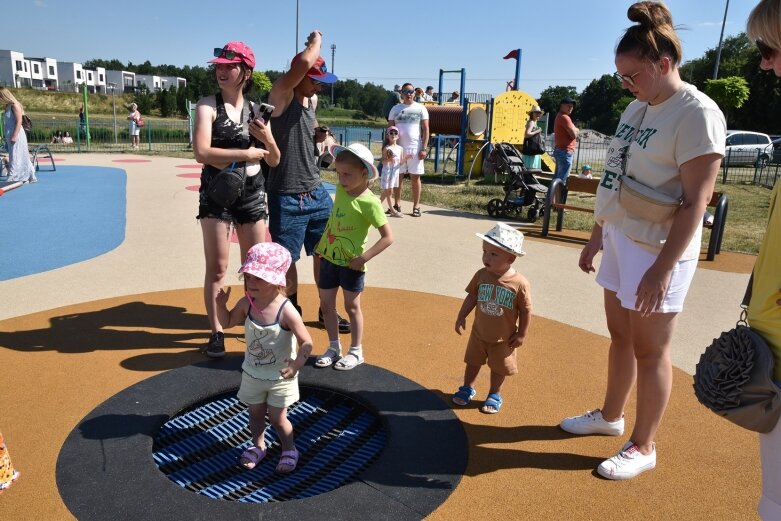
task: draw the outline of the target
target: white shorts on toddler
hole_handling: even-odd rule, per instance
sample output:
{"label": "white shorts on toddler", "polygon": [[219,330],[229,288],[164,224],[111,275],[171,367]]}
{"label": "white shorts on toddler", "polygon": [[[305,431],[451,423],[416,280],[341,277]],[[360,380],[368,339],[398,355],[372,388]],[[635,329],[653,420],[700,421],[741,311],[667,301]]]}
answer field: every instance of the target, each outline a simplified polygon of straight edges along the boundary
{"label": "white shorts on toddler", "polygon": [[[636,293],[639,283],[646,272],[656,260],[657,255],[646,250],[627,237],[619,228],[606,222],[602,229],[603,254],[596,280],[599,285],[608,290],[616,293],[621,304],[625,309],[635,310]],[[668,289],[661,306],[656,312],[662,313],[681,312],[697,266],[697,259],[676,262]]]}
{"label": "white shorts on toddler", "polygon": [[290,406],[300,399],[299,393],[298,378],[274,380],[264,380],[253,378],[243,371],[240,387],[237,394],[237,398],[244,403],[251,405],[266,403],[270,406],[282,409]]}
{"label": "white shorts on toddler", "polygon": [[383,190],[395,188],[399,188],[399,170],[398,166],[394,167],[388,167],[384,166],[381,175],[380,185]]}

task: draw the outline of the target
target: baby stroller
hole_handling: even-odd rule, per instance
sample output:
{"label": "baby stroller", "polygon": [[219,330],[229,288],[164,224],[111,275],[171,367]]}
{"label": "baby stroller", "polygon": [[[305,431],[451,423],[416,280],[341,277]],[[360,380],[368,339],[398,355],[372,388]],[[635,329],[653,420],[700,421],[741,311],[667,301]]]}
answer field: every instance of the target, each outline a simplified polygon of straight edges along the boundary
{"label": "baby stroller", "polygon": [[498,216],[511,216],[511,214],[521,215],[525,207],[529,207],[525,215],[530,223],[543,215],[547,188],[538,181],[534,174],[542,171],[525,168],[521,155],[511,143],[502,142],[495,145],[492,154],[495,165],[496,171],[507,176],[507,181],[503,188],[505,195],[503,199],[491,199],[487,205],[488,214],[493,217]]}

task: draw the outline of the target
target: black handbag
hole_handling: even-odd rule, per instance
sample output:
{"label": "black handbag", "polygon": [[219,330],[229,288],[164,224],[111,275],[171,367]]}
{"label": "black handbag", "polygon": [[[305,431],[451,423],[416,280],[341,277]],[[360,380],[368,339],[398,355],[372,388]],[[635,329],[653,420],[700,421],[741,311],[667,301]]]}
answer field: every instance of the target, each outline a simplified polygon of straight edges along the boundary
{"label": "black handbag", "polygon": [[540,155],[545,153],[545,148],[542,136],[542,131],[529,138],[525,138],[523,142],[523,148],[522,153],[525,155]]}
{"label": "black handbag", "polygon": [[762,433],[770,432],[775,428],[781,416],[781,389],[774,382],[774,359],[773,354],[764,339],[746,324],[746,308],[750,301],[753,273],[742,303],[744,309],[735,328],[724,332],[707,347],[696,367],[694,378],[694,392],[699,402],[717,414],[734,423],[749,430]]}
{"label": "black handbag", "polygon": [[246,167],[244,162],[233,162],[231,165],[223,169],[210,181],[206,190],[207,195],[215,202],[225,209],[231,207],[242,194],[244,187],[246,171]]}
{"label": "black handbag", "polygon": [[[206,189],[206,194],[216,203],[224,208],[229,208],[240,198],[244,190],[246,174],[246,166],[245,162],[238,162],[234,161],[231,165],[221,170],[209,183]],[[249,100],[245,99],[240,118],[242,126],[242,133],[249,136],[248,123],[248,119],[254,119],[254,106]],[[224,104],[221,95],[217,93],[216,98],[217,105]],[[245,113],[249,114],[249,118],[244,117]]]}

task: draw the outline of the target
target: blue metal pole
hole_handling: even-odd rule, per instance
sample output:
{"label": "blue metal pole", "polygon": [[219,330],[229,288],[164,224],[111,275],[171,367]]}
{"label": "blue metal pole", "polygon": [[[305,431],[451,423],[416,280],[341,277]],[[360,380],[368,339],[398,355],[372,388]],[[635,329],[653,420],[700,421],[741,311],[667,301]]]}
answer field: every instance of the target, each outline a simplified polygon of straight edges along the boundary
{"label": "blue metal pole", "polygon": [[514,84],[514,90],[519,90],[520,74],[521,66],[522,50],[517,48],[517,54],[518,54],[516,62],[516,66]]}
{"label": "blue metal pole", "polygon": [[465,94],[465,68],[461,68],[461,78],[460,83],[461,89],[460,94],[461,98],[462,112],[461,136],[459,148],[457,152],[457,176],[463,176],[464,159],[465,155],[467,118],[468,114],[468,101]]}
{"label": "blue metal pole", "polygon": [[[443,105],[443,76],[444,72],[443,69],[439,69],[438,93],[438,105]],[[437,172],[439,167],[439,161],[441,146],[441,139],[437,136],[435,148],[434,171]]]}

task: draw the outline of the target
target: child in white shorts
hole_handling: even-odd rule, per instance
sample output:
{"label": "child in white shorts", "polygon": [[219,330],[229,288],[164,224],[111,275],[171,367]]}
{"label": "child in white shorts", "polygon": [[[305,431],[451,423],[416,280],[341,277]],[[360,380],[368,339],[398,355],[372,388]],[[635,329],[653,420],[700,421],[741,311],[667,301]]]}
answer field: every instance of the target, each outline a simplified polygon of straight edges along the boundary
{"label": "child in white shorts", "polygon": [[399,177],[400,165],[403,159],[404,149],[398,144],[399,132],[397,126],[390,126],[386,132],[382,152],[381,195],[380,202],[387,200],[388,209],[385,213],[390,216],[402,218],[403,214],[394,208],[391,197],[394,188],[399,188]]}
{"label": "child in white shorts", "polygon": [[291,263],[291,255],[283,246],[272,242],[258,243],[250,249],[245,262],[239,271],[244,277],[245,294],[229,312],[227,306],[230,290],[221,289],[216,298],[218,307],[217,314],[221,324],[225,329],[244,323],[245,331],[246,349],[238,398],[248,404],[250,429],[252,437],[250,446],[241,455],[239,463],[247,469],[253,469],[265,458],[267,450],[265,436],[267,413],[280,441],[282,451],[276,472],[291,473],[297,466],[299,455],[294,442],[293,427],[287,416],[287,408],[299,399],[297,375],[311,353],[312,340],[299,313],[284,295],[287,271]]}

